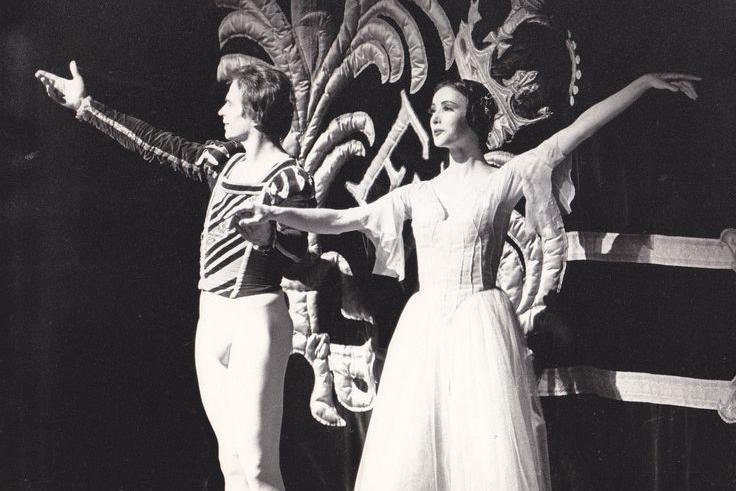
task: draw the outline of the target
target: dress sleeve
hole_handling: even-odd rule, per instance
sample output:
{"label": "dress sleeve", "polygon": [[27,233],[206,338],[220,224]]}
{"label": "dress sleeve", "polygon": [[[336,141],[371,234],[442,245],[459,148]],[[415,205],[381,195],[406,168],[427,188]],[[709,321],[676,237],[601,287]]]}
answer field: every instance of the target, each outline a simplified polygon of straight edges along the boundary
{"label": "dress sleeve", "polygon": [[560,212],[569,213],[571,209],[571,203],[575,193],[570,174],[571,168],[571,161],[559,148],[557,136],[553,135],[538,146],[514,158],[502,167],[504,200],[514,206],[523,195],[526,199],[526,223],[544,237],[555,236],[562,227],[562,222]]}
{"label": "dress sleeve", "polygon": [[[296,164],[287,167],[279,172],[268,184],[264,190],[263,203],[275,206],[300,208],[315,207],[316,205],[314,184],[310,175]],[[295,262],[299,261],[305,257],[308,248],[307,233],[292,228],[278,223],[275,229],[275,238],[274,247],[286,257]]]}
{"label": "dress sleeve", "polygon": [[412,217],[412,206],[413,196],[421,183],[414,183],[397,188],[373,202],[363,207],[366,212],[363,216],[362,231],[373,243],[375,247],[375,261],[373,273],[394,277],[403,280],[405,272],[405,256],[402,232],[404,222]]}
{"label": "dress sleeve", "polygon": [[112,138],[125,148],[134,151],[150,162],[157,161],[162,164],[168,164],[173,168],[196,180],[203,181],[213,177],[217,171],[212,158],[203,158],[208,147],[219,143],[214,141],[204,143],[192,142],[168,132],[160,130],[145,122],[106,106],[88,97],[83,100],[77,113],[77,118],[88,123],[100,131]]}

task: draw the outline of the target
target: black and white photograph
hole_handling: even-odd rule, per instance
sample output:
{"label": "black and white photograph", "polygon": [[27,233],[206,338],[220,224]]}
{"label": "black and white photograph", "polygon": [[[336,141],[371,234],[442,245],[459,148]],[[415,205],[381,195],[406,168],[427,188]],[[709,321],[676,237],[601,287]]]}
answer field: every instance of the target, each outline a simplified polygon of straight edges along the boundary
{"label": "black and white photograph", "polygon": [[442,491],[736,490],[736,2],[557,0],[7,0],[0,5],[0,326],[0,490]]}

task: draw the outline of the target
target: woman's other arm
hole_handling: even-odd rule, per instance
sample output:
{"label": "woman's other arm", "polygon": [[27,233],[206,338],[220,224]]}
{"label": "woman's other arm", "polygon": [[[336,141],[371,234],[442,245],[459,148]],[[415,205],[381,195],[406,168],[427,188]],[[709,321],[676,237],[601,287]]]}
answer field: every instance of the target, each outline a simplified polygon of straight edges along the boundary
{"label": "woman's other arm", "polygon": [[291,228],[319,234],[338,234],[361,229],[367,216],[367,210],[363,207],[358,207],[341,210],[322,208],[295,208],[264,205],[255,203],[247,203],[231,216],[231,226],[243,226],[270,221],[276,221]]}
{"label": "woman's other arm", "polygon": [[649,89],[668,90],[674,92],[682,92],[691,99],[697,99],[697,94],[692,82],[701,80],[701,78],[693,75],[674,73],[658,73],[645,75],[635,80],[622,89],[586,110],[569,126],[555,134],[560,151],[567,156],[584,141],[595,133],[603,126],[628,108]]}

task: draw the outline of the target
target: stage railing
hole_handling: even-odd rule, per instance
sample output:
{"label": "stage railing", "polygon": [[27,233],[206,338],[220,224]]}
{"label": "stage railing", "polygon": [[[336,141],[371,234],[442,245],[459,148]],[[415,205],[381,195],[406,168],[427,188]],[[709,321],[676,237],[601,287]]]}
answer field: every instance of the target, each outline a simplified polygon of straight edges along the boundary
{"label": "stage railing", "polygon": [[[605,370],[590,366],[545,369],[540,378],[538,392],[540,396],[559,396],[577,394],[592,394],[602,397],[624,401],[671,405],[692,408],[715,410],[726,423],[736,423],[736,377],[730,381],[701,379],[658,374]],[[725,229],[719,239],[714,239],[653,235],[641,235],[586,232],[568,232],[567,261],[595,261],[651,264],[692,268],[736,270],[736,229]]]}

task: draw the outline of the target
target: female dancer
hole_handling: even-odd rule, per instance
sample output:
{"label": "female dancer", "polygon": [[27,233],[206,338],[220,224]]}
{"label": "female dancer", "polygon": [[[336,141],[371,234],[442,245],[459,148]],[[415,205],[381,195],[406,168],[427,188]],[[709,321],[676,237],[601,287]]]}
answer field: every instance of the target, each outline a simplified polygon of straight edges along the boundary
{"label": "female dancer", "polygon": [[[404,263],[401,231],[404,220],[411,219],[417,248],[420,288],[405,307],[390,345],[356,483],[356,490],[534,490],[550,488],[545,452],[533,423],[533,374],[524,360],[525,344],[514,309],[505,294],[495,287],[497,268],[512,209],[524,192],[533,214],[546,208],[551,201],[550,177],[552,169],[584,140],[634,102],[649,88],[679,91],[694,99],[696,95],[692,82],[698,77],[676,74],[645,75],[583,113],[572,125],[498,169],[485,164],[482,148],[494,110],[488,92],[477,82],[461,81],[440,84],[433,95],[431,125],[435,145],[449,150],[449,168],[434,179],[402,186],[369,205],[345,210],[319,209],[303,210],[249,203],[235,213],[231,222],[235,227],[275,221],[302,230],[330,235],[359,229],[371,238],[377,248],[375,272],[402,276]],[[543,233],[561,224],[528,213]]]}
{"label": "female dancer", "polygon": [[264,64],[255,64],[242,67],[230,73],[230,87],[219,113],[224,123],[226,143],[212,142],[208,145],[190,142],[112,109],[86,96],[84,83],[74,63],[70,62],[72,79],[64,79],[42,70],[35,75],[45,86],[49,96],[64,106],[77,111],[78,118],[91,124],[127,148],[138,152],[146,159],[169,164],[195,178],[209,181],[212,189],[202,236],[200,263],[200,316],[196,334],[195,357],[198,381],[203,404],[218,441],[220,463],[227,490],[284,490],[279,465],[279,442],[283,405],[283,387],[293,328],[280,285],[282,275],[288,264],[306,253],[306,235],[295,230],[269,224],[246,226],[231,230],[225,217],[231,209],[244,202],[257,202],[271,205],[314,206],[314,190],[311,179],[284,150],[281,143],[291,127],[293,108],[292,86],[284,73]]}

